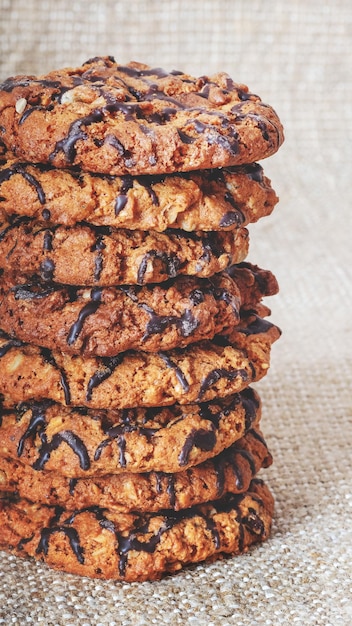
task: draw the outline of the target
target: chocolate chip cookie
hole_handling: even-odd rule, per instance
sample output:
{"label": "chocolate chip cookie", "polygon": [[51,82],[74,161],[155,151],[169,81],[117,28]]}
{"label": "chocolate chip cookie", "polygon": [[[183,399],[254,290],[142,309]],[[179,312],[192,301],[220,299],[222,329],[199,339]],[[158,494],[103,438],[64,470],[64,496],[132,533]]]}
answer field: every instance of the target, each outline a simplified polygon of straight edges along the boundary
{"label": "chocolate chip cookie", "polygon": [[11,77],[0,85],[0,140],[18,157],[28,162],[50,163],[56,167],[78,166],[83,170],[118,175],[156,174],[222,167],[254,162],[274,154],[283,142],[283,128],[275,111],[244,85],[235,83],[226,73],[196,78],[179,71],[170,72],[138,63],[118,64],[111,56],[91,59],[78,68],[68,68],[51,72],[44,76],[21,76]]}
{"label": "chocolate chip cookie", "polygon": [[41,561],[58,570],[95,578],[134,581],[154,580],[169,572],[174,572],[187,565],[225,554],[233,555],[247,551],[252,544],[267,539],[270,533],[273,510],[273,498],[267,486],[260,479],[254,479],[250,485],[248,491],[242,494],[227,494],[221,499],[178,511],[168,510],[158,513],[124,514],[98,506],[87,507],[69,511],[60,507],[35,504],[3,494],[0,498],[0,548],[21,556],[29,556]]}
{"label": "chocolate chip cookie", "polygon": [[38,221],[46,221],[48,225],[61,225],[72,226],[79,222],[87,222],[96,226],[101,226],[162,232],[169,228],[190,231],[225,231],[237,229],[270,214],[279,199],[259,164],[255,163],[238,167],[190,172],[181,174],[146,176],[128,176],[96,175],[78,170],[59,170],[48,166],[21,162],[12,158],[0,157],[0,207],[7,218],[15,216],[33,218]]}
{"label": "chocolate chip cookie", "polygon": [[103,286],[145,284],[162,282],[179,275],[192,275],[204,278],[220,272],[233,264],[242,262],[247,256],[249,244],[248,230],[244,228],[229,232],[190,232],[176,230],[164,232],[117,229],[110,227],[100,227],[85,223],[70,226],[52,226],[23,217],[12,221],[0,223],[0,268],[16,274],[17,278],[36,275],[43,280],[72,285]]}
{"label": "chocolate chip cookie", "polygon": [[33,502],[60,506],[71,510],[96,506],[116,510],[120,512],[153,512],[165,509],[178,510],[220,498],[227,492],[240,493],[247,490],[252,479],[262,467],[268,467],[273,461],[260,431],[256,428],[251,428],[244,436],[218,455],[186,470],[183,469],[174,473],[156,471],[137,473],[126,472],[119,474],[97,475],[81,478],[68,478],[55,471],[37,470],[19,460],[0,457],[0,491],[16,494]]}
{"label": "chocolate chip cookie", "polygon": [[[216,275],[209,279],[196,279],[192,277],[180,277],[158,285],[82,289],[34,282],[12,285],[13,276],[3,276],[0,285],[0,317],[2,330],[23,341],[72,354],[81,354],[87,356],[112,356],[130,349],[154,352],[179,348],[204,339],[211,339],[217,334],[226,334],[240,322],[240,307],[254,309],[264,296],[276,293],[276,279],[270,272],[248,265]],[[234,279],[228,274],[232,271]]]}
{"label": "chocolate chip cookie", "polygon": [[98,410],[66,407],[47,400],[20,403],[15,407],[2,412],[0,455],[20,460],[38,470],[51,470],[71,478],[126,472],[158,471],[171,473],[186,469],[214,456],[243,436],[248,429],[260,422],[261,406],[259,397],[249,386],[238,394],[206,403],[179,406],[125,409],[121,411],[102,409]]}
{"label": "chocolate chip cookie", "polygon": [[62,404],[100,408],[108,407],[115,408],[166,406],[176,402],[182,404],[205,401],[235,393],[264,377],[269,368],[271,344],[280,337],[279,327],[253,314],[253,318],[244,319],[227,337],[220,335],[213,339],[195,343],[184,348],[155,353],[148,353],[140,351],[128,351],[112,357],[83,357],[79,355],[70,355],[24,343],[0,333],[0,393],[3,397],[4,406],[12,406],[17,403],[46,398]]}

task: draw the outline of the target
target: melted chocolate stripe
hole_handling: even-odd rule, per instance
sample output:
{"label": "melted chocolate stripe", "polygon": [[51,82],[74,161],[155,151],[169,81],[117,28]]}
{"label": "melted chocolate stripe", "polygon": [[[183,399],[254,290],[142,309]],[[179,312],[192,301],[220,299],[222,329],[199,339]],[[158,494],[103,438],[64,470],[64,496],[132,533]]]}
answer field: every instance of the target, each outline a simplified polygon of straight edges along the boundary
{"label": "melted chocolate stripe", "polygon": [[[19,458],[23,453],[25,442],[28,439],[32,437],[33,441],[38,434],[41,438],[46,426],[46,411],[48,407],[52,403],[48,403],[32,404],[30,408],[31,408],[32,414],[29,425],[25,432],[21,437],[19,441],[17,449],[17,454]],[[24,405],[23,408],[28,409],[27,405]]]}
{"label": "melted chocolate stripe", "polygon": [[253,437],[261,443],[266,447],[266,443],[264,438],[263,437],[258,431],[254,429],[250,429],[249,432],[251,435]]}
{"label": "melted chocolate stripe", "polygon": [[245,410],[245,427],[247,431],[254,422],[259,405],[251,388],[247,388],[240,393],[242,403]]}
{"label": "melted chocolate stripe", "polygon": [[243,477],[240,469],[234,457],[234,452],[238,453],[236,449],[235,452],[232,447],[229,449],[224,451],[218,459],[216,464],[214,467],[216,474],[216,481],[217,495],[220,499],[224,492],[225,486],[226,469],[230,468],[233,473],[235,477],[236,485],[237,490],[243,490]]}
{"label": "melted chocolate stripe", "polygon": [[48,229],[46,231],[45,229],[43,240],[43,251],[46,252],[51,252],[53,248],[52,249],[53,231]]}
{"label": "melted chocolate stripe", "polygon": [[91,292],[91,296],[92,300],[89,302],[82,308],[76,321],[71,327],[69,333],[67,337],[67,341],[68,345],[72,345],[77,339],[83,328],[84,322],[88,316],[93,315],[97,311],[101,304],[101,300],[102,290],[97,288],[93,288]]}
{"label": "melted chocolate stripe", "polygon": [[50,537],[56,533],[63,533],[68,537],[71,548],[77,559],[80,564],[84,564],[84,551],[80,544],[78,532],[73,528],[69,528],[65,526],[61,525],[48,528],[44,528],[41,532],[41,536],[36,550],[36,554],[40,554],[42,553],[47,556],[49,548]]}
{"label": "melted chocolate stripe", "polygon": [[214,429],[209,431],[203,428],[197,429],[193,429],[186,439],[178,458],[181,467],[188,463],[190,454],[193,448],[196,447],[204,451],[211,451],[214,447],[216,443],[216,435]]}
{"label": "melted chocolate stripe", "polygon": [[78,479],[76,478],[71,478],[69,481],[69,493],[72,497],[74,494],[74,493],[76,486],[78,482]]}
{"label": "melted chocolate stripe", "polygon": [[150,314],[151,318],[147,324],[145,333],[143,337],[143,342],[152,335],[162,333],[168,326],[175,326],[180,333],[182,337],[189,337],[199,325],[199,321],[193,316],[191,311],[188,308],[180,317],[173,315],[158,316],[149,306],[142,304],[138,305]]}
{"label": "melted chocolate stripe", "polygon": [[70,430],[64,431],[55,434],[50,442],[44,441],[39,451],[39,457],[32,467],[36,470],[42,470],[50,458],[51,453],[59,447],[63,442],[70,446],[73,451],[78,457],[81,469],[86,470],[90,469],[90,461],[87,448],[81,438]]}
{"label": "melted chocolate stripe", "polygon": [[200,399],[204,394],[208,390],[217,382],[222,378],[224,378],[231,381],[240,376],[244,382],[248,379],[248,375],[246,371],[242,369],[236,370],[227,370],[223,368],[216,368],[210,372],[203,380],[201,386],[198,398]]}
{"label": "melted chocolate stripe", "polygon": [[115,204],[115,214],[117,217],[122,210],[123,210],[127,203],[128,199],[127,194],[129,190],[133,188],[133,178],[127,175],[122,177],[122,183],[119,194],[116,199]]}
{"label": "melted chocolate stripe", "polygon": [[0,347],[0,358],[1,358],[7,354],[12,348],[16,347],[20,347],[24,344],[21,341],[12,339],[14,340],[9,340],[7,343]]}
{"label": "melted chocolate stripe", "polygon": [[71,123],[67,136],[57,142],[54,151],[49,156],[50,161],[54,160],[58,153],[62,151],[69,163],[73,163],[76,155],[76,145],[77,141],[87,139],[87,134],[82,130],[82,126],[87,126],[102,121],[104,117],[104,109],[95,109],[92,113]]}
{"label": "melted chocolate stripe", "polygon": [[243,327],[238,327],[238,331],[246,335],[251,335],[264,333],[268,332],[272,327],[273,329],[274,324],[258,316],[255,316],[255,320],[247,326]]}
{"label": "melted chocolate stripe", "polygon": [[98,386],[104,381],[111,376],[114,371],[118,365],[122,362],[123,358],[123,353],[118,355],[110,358],[102,358],[101,360],[102,366],[95,373],[90,379],[87,386],[86,398],[87,402],[91,400],[94,389]]}
{"label": "melted chocolate stripe", "polygon": [[60,381],[64,394],[65,402],[68,406],[71,401],[71,394],[69,384],[65,373],[62,368],[59,367],[54,358],[50,350],[46,348],[41,348],[41,354],[44,361],[48,363],[54,367],[60,374]]}
{"label": "melted chocolate stripe", "polygon": [[108,438],[102,441],[95,450],[94,459],[96,461],[100,459],[102,451],[112,440],[116,440],[119,450],[119,462],[121,467],[126,467],[127,464],[125,455],[126,445],[125,433],[129,433],[137,430],[142,436],[145,436],[149,441],[159,429],[153,428],[145,428],[137,426],[134,421],[134,416],[132,412],[132,423],[129,417],[131,410],[124,409],[122,412],[122,418],[125,422],[121,425],[105,428],[103,427],[104,432],[108,435]]}
{"label": "melted chocolate stripe", "polygon": [[177,277],[177,273],[180,266],[180,261],[176,255],[168,255],[164,252],[160,252],[155,250],[149,250],[143,257],[137,272],[137,284],[143,285],[144,281],[145,274],[147,269],[149,259],[160,259],[165,267],[165,273],[171,278]]}
{"label": "melted chocolate stripe", "polygon": [[147,191],[151,199],[154,206],[159,206],[159,201],[158,197],[151,184],[148,183],[153,179],[149,178],[151,177],[141,176],[137,178],[137,179],[140,185],[144,187]]}
{"label": "melted chocolate stripe", "polygon": [[189,391],[189,384],[184,373],[182,371],[180,367],[172,361],[170,357],[168,357],[165,353],[159,352],[158,354],[167,366],[168,368],[173,369],[179,382],[180,382],[183,389],[186,393]]}
{"label": "melted chocolate stripe", "polygon": [[41,105],[35,106],[30,107],[24,111],[24,112],[21,116],[18,123],[20,125],[22,125],[33,112],[38,111],[42,111],[49,110],[53,107],[51,106],[47,107]]}
{"label": "melted chocolate stripe", "polygon": [[256,472],[256,465],[252,454],[246,450],[242,449],[237,449],[236,451],[236,455],[242,456],[248,463],[249,464],[252,475],[254,476]]}
{"label": "melted chocolate stripe", "polygon": [[103,256],[102,251],[106,248],[106,244],[104,242],[104,234],[99,234],[96,231],[96,239],[95,243],[91,248],[91,252],[97,252],[94,265],[94,281],[99,281],[100,279],[103,268]]}
{"label": "melted chocolate stripe", "polygon": [[[16,217],[12,222],[11,224],[10,224],[1,231],[0,232],[0,241],[2,241],[11,230],[16,229],[19,225],[23,224],[27,224],[31,222],[31,218],[24,216],[16,216]],[[11,252],[7,255],[10,256]]]}
{"label": "melted chocolate stripe", "polygon": [[35,190],[38,196],[38,199],[41,205],[44,205],[46,201],[45,193],[41,185],[37,179],[32,175],[25,170],[25,165],[19,163],[10,168],[6,168],[0,171],[0,185],[4,182],[10,179],[13,175],[18,174],[22,176]]}

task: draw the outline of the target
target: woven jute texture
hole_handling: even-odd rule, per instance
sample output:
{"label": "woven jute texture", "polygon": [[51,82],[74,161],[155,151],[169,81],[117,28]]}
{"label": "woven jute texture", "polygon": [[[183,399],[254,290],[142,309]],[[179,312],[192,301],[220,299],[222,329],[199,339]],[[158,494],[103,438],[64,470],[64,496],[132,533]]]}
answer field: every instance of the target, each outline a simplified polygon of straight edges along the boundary
{"label": "woven jute texture", "polygon": [[125,584],[88,580],[51,571],[42,565],[0,554],[0,623],[79,626],[192,625],[203,626],[351,625],[352,621],[352,452],[352,404],[351,395],[352,361],[351,313],[352,307],[352,255],[351,251],[352,175],[352,52],[351,41],[352,3],[348,0],[325,2],[318,0],[169,0],[114,0],[102,2],[83,0],[0,0],[0,79],[19,73],[42,73],[59,66],[78,65],[91,56],[111,54],[121,63],[137,60],[169,69],[181,69],[197,75],[225,70],[238,82],[244,82],[278,111],[286,129],[286,142],[278,154],[262,163],[281,199],[273,215],[250,227],[251,241],[249,260],[275,272],[281,287],[280,294],[270,299],[273,320],[284,330],[281,340],[273,347],[271,370],[257,388],[262,394],[264,409],[262,426],[274,458],[274,465],[263,474],[275,494],[276,508],[271,540],[242,556],[193,567],[157,583]]}

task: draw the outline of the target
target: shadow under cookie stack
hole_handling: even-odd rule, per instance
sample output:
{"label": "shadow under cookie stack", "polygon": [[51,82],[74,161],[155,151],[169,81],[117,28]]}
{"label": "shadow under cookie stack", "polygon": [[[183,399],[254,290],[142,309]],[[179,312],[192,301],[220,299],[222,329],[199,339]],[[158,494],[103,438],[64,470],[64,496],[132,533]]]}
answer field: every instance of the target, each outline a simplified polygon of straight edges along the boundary
{"label": "shadow under cookie stack", "polygon": [[197,79],[177,71],[169,73],[137,63],[120,66],[110,57],[92,59],[78,69],[65,69],[41,77],[17,76],[0,85],[0,392],[2,401],[0,435],[0,547],[17,555],[34,557],[57,569],[90,577],[131,581],[154,579],[189,564],[224,555],[241,553],[270,534],[274,498],[257,473],[273,461],[260,431],[261,400],[251,385],[268,373],[271,345],[280,335],[279,329],[265,318],[271,313],[262,300],[278,291],[274,274],[245,261],[249,250],[247,224],[271,213],[278,199],[257,161],[273,154],[283,142],[282,126],[273,109],[224,73]]}

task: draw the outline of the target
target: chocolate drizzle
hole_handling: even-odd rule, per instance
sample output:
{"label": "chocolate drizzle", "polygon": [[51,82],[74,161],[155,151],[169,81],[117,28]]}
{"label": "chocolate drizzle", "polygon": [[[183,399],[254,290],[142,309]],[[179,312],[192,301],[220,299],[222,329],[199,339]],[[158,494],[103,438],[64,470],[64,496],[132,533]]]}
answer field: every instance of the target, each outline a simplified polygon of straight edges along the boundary
{"label": "chocolate drizzle", "polygon": [[76,478],[71,478],[69,481],[69,493],[72,497],[74,494],[74,493],[76,486],[78,482],[78,479]]}
{"label": "chocolate drizzle", "polygon": [[62,151],[68,163],[72,164],[76,156],[76,143],[80,140],[86,140],[88,137],[86,133],[82,130],[82,126],[88,126],[94,123],[101,122],[104,117],[104,113],[102,109],[95,109],[88,115],[71,123],[69,130],[68,135],[61,140],[57,142],[54,151],[49,156],[49,161],[53,161],[59,153]]}
{"label": "chocolate drizzle", "polygon": [[43,280],[49,282],[53,280],[54,276],[55,268],[55,264],[53,260],[51,259],[46,259],[40,264],[39,271],[40,275]]}
{"label": "chocolate drizzle", "polygon": [[238,332],[240,332],[247,336],[251,335],[268,333],[275,325],[267,320],[255,315],[253,321],[246,326],[238,326]]}
{"label": "chocolate drizzle", "polygon": [[46,252],[51,252],[53,248],[52,247],[53,234],[52,230],[46,229],[44,233],[43,242],[43,251]]}
{"label": "chocolate drizzle", "polygon": [[211,451],[214,447],[216,443],[216,439],[215,428],[209,431],[203,428],[198,429],[193,429],[186,439],[184,445],[180,454],[178,458],[180,466],[185,466],[189,461],[189,457],[191,452],[194,447],[196,447],[204,451]]}
{"label": "chocolate drizzle", "polygon": [[122,177],[122,183],[119,195],[116,199],[115,204],[115,214],[117,217],[122,210],[123,210],[127,203],[128,199],[127,194],[129,190],[133,188],[133,178],[127,175]]}
{"label": "chocolate drizzle", "polygon": [[137,284],[143,285],[145,276],[147,269],[149,260],[159,259],[164,265],[166,274],[171,278],[176,277],[178,270],[180,266],[180,261],[176,255],[168,255],[164,252],[153,250],[151,250],[143,256],[142,260],[138,269],[137,276]]}
{"label": "chocolate drizzle", "polygon": [[[4,357],[12,348],[20,347],[24,344],[20,341],[15,339],[9,339],[6,343],[1,346],[0,347],[0,358]],[[1,333],[0,336],[1,338]]]}
{"label": "chocolate drizzle", "polygon": [[[37,555],[48,556],[51,538],[60,532],[67,538],[73,554],[81,565],[85,564],[84,551],[78,531],[74,526],[75,521],[79,515],[88,515],[94,518],[102,529],[112,533],[116,539],[116,553],[118,557],[118,573],[121,578],[126,577],[130,552],[144,552],[152,554],[156,551],[162,540],[163,535],[174,528],[185,523],[189,520],[194,520],[197,525],[202,524],[216,551],[221,549],[222,543],[215,516],[222,513],[229,514],[236,519],[238,526],[238,550],[242,552],[244,548],[245,530],[258,538],[264,537],[266,533],[265,524],[259,513],[254,507],[256,502],[261,509],[264,505],[262,500],[253,493],[250,486],[249,492],[253,502],[252,506],[241,506],[247,494],[227,494],[220,500],[213,501],[205,505],[198,505],[178,511],[169,510],[143,516],[139,515],[135,516],[133,526],[123,531],[118,530],[118,523],[108,510],[97,506],[91,506],[73,511],[69,517],[64,516],[65,512],[61,507],[55,507],[51,518],[47,527],[43,528],[35,551]],[[33,534],[22,541],[23,545],[33,540],[35,535]],[[261,484],[259,480],[254,480],[253,484]],[[99,567],[96,573],[102,573]],[[159,476],[162,481],[165,476]]]}
{"label": "chocolate drizzle", "polygon": [[143,342],[152,335],[161,333],[170,326],[175,326],[182,337],[189,337],[199,325],[199,321],[193,315],[190,309],[186,309],[181,316],[169,315],[163,315],[165,316],[158,315],[147,305],[142,303],[139,306],[151,316],[150,320],[147,324],[145,333],[143,337]]}
{"label": "chocolate drizzle", "polygon": [[[0,242],[2,241],[11,230],[15,229],[22,224],[26,224],[30,223],[31,219],[26,216],[16,216],[12,221],[11,219],[11,223],[7,224],[5,228],[1,231],[0,232]],[[1,197],[0,200],[1,202]]]}
{"label": "chocolate drizzle", "polygon": [[89,302],[82,308],[76,321],[71,327],[69,333],[67,337],[67,342],[70,347],[78,338],[82,330],[85,319],[89,316],[94,314],[98,309],[101,303],[101,297],[102,293],[101,289],[93,288],[91,291],[91,301]]}
{"label": "chocolate drizzle", "polygon": [[17,414],[20,416],[30,410],[32,415],[28,427],[21,437],[18,444],[17,451],[18,458],[23,455],[26,440],[31,439],[34,441],[37,435],[42,443],[38,451],[38,458],[31,467],[36,470],[43,470],[50,457],[52,452],[58,448],[64,442],[69,446],[78,458],[81,469],[86,470],[90,469],[90,461],[87,449],[81,438],[70,430],[64,430],[54,435],[50,441],[47,440],[46,429],[47,424],[46,417],[46,413],[48,409],[53,403],[49,401],[42,402],[22,403],[17,407]]}
{"label": "chocolate drizzle", "polygon": [[102,441],[97,448],[94,455],[94,460],[96,461],[100,459],[103,449],[109,445],[114,439],[117,443],[119,452],[119,463],[121,467],[125,468],[127,464],[125,455],[126,443],[125,434],[138,431],[143,436],[145,436],[149,441],[157,431],[157,429],[139,427],[136,423],[136,413],[134,409],[123,409],[121,413],[121,418],[122,424],[120,425],[109,426],[103,429],[108,438]]}
{"label": "chocolate drizzle", "polygon": [[118,365],[122,362],[124,354],[120,354],[113,357],[107,358],[101,358],[101,366],[94,374],[90,379],[87,386],[86,399],[87,403],[91,400],[94,389],[110,377]]}
{"label": "chocolate drizzle", "polygon": [[58,533],[63,533],[68,539],[72,550],[77,559],[80,564],[84,564],[84,551],[80,544],[79,536],[76,529],[65,525],[60,525],[42,529],[41,534],[40,540],[36,550],[36,554],[40,554],[43,553],[46,557],[48,554],[49,546],[49,542],[52,535]]}
{"label": "chocolate drizzle", "polygon": [[91,248],[91,252],[98,252],[95,259],[94,276],[94,282],[99,282],[103,268],[103,258],[102,251],[106,248],[106,244],[104,242],[104,234],[97,234],[95,244]]}
{"label": "chocolate drizzle", "polygon": [[62,368],[59,367],[54,358],[50,350],[46,348],[41,348],[41,355],[45,362],[49,364],[57,370],[59,371],[60,375],[60,381],[64,394],[65,403],[68,405],[71,403],[71,394],[69,385],[67,379],[66,375]]}
{"label": "chocolate drizzle", "polygon": [[78,458],[80,466],[82,470],[88,470],[90,467],[90,461],[87,449],[81,438],[70,430],[66,431],[64,430],[59,433],[56,433],[52,438],[50,442],[47,441],[46,435],[43,432],[41,436],[42,441],[42,445],[39,451],[39,457],[33,465],[33,469],[38,470],[43,470],[50,457],[51,453],[59,447],[62,442],[66,443],[71,448]]}
{"label": "chocolate drizzle", "polygon": [[10,179],[13,175],[18,174],[22,176],[35,190],[37,194],[40,204],[44,205],[46,201],[45,193],[41,185],[37,179],[31,174],[26,170],[26,165],[21,163],[16,163],[9,168],[5,168],[0,171],[0,185],[4,182]]}
{"label": "chocolate drizzle", "polygon": [[224,368],[216,368],[210,372],[202,381],[198,398],[200,400],[207,391],[222,378],[232,381],[237,377],[241,378],[245,382],[248,378],[248,373],[243,369],[228,370]]}
{"label": "chocolate drizzle", "polygon": [[189,386],[190,387],[185,375],[182,371],[180,367],[175,363],[172,360],[167,354],[160,352],[158,354],[160,358],[164,361],[168,368],[173,369],[175,373],[177,378],[186,394],[189,390]]}
{"label": "chocolate drizzle", "polygon": [[46,426],[46,409],[52,404],[48,402],[41,403],[32,403],[31,405],[24,403],[20,404],[17,409],[17,412],[20,417],[25,411],[31,410],[32,416],[28,427],[20,439],[18,444],[17,451],[18,458],[22,456],[24,449],[25,441],[30,438],[34,440],[37,435],[42,439],[43,434]]}

